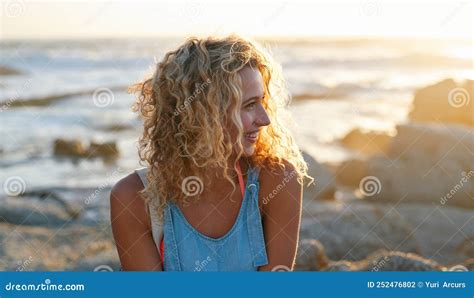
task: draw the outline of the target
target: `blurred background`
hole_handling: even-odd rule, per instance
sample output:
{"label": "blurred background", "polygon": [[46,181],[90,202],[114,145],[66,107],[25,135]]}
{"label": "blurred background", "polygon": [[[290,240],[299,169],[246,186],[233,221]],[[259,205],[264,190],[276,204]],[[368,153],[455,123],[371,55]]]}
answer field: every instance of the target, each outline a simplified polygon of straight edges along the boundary
{"label": "blurred background", "polygon": [[288,108],[295,120],[290,126],[317,183],[305,188],[302,225],[296,268],[300,270],[338,271],[343,270],[439,270],[464,271],[474,269],[474,192],[473,5],[469,2],[446,1],[432,3],[428,1],[401,3],[394,1],[241,1],[237,2],[209,1],[54,1],[1,1],[0,52],[0,270],[82,270],[111,271],[120,268],[110,229],[109,198],[110,188],[115,182],[141,166],[137,155],[137,141],[142,129],[142,122],[130,109],[135,97],[125,91],[127,87],[150,74],[154,63],[192,36],[224,35],[234,33],[257,40],[270,50],[282,66],[293,100]]}

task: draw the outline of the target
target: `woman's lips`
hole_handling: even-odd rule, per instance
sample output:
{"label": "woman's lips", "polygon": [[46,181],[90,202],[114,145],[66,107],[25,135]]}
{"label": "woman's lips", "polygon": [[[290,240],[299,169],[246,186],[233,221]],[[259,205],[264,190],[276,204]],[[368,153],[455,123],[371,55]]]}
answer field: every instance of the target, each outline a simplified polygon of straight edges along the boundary
{"label": "woman's lips", "polygon": [[258,136],[258,132],[253,132],[255,133],[250,133],[245,135],[245,138],[249,141],[247,142],[254,143],[257,141]]}

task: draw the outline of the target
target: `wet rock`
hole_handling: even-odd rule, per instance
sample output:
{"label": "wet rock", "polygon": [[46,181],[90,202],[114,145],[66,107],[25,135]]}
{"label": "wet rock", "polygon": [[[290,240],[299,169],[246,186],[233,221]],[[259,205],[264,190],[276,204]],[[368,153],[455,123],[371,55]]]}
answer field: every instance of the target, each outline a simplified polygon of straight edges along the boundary
{"label": "wet rock", "polygon": [[[91,90],[87,90],[68,92],[63,93],[59,94],[54,94],[43,96],[28,98],[19,98],[13,101],[9,100],[4,101],[0,101],[0,106],[6,105],[11,108],[37,107],[49,106],[65,100],[77,97],[84,96],[92,96],[97,89],[93,89]],[[111,90],[113,92],[123,92],[128,88],[123,86],[115,86],[107,89]]]}
{"label": "wet rock", "polygon": [[85,148],[80,140],[71,140],[57,139],[54,143],[54,155],[60,157],[65,157],[77,159],[80,158],[93,158],[114,159],[119,156],[119,151],[115,141],[100,143],[92,141],[89,148]]}
{"label": "wet rock", "polygon": [[117,146],[115,142],[111,142],[101,143],[91,142],[87,155],[91,157],[113,158],[118,157],[119,153]]}
{"label": "wet rock", "polygon": [[131,125],[127,124],[110,124],[112,125],[108,125],[99,127],[97,128],[104,131],[113,132],[120,132],[128,130],[132,130],[135,128]]}
{"label": "wet rock", "polygon": [[18,75],[20,75],[23,73],[11,67],[0,65],[0,76]]}
{"label": "wet rock", "polygon": [[86,154],[86,150],[80,140],[74,140],[56,139],[54,143],[54,154],[57,156],[78,157],[84,157]]}
{"label": "wet rock", "polygon": [[49,200],[54,201],[65,210],[72,219],[75,219],[79,217],[81,213],[81,207],[73,204],[65,200],[57,193],[51,190],[47,189],[36,189],[38,190],[26,191],[20,196],[25,198],[25,200],[32,197],[37,198],[41,200]]}
{"label": "wet rock", "polygon": [[2,197],[0,200],[0,222],[5,222],[17,225],[44,226],[61,226],[71,221],[70,215],[63,207],[52,201],[45,201],[32,198],[18,197]]}

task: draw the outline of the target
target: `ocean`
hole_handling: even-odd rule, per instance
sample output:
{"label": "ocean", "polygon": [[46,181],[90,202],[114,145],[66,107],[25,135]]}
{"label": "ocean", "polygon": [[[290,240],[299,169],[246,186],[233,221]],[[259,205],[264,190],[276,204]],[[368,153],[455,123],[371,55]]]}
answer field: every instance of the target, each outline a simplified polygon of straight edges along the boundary
{"label": "ocean", "polygon": [[[0,181],[19,175],[25,181],[27,190],[54,187],[92,187],[113,185],[119,178],[140,167],[137,151],[137,141],[141,131],[141,121],[130,109],[135,96],[121,91],[152,72],[155,61],[159,61],[167,51],[174,49],[185,40],[181,38],[151,38],[145,39],[48,40],[1,41],[0,65],[18,71],[17,75],[0,75]],[[289,89],[294,98],[289,108],[295,123],[290,126],[300,147],[322,162],[337,162],[348,158],[353,154],[336,141],[355,127],[373,130],[389,131],[405,120],[410,109],[414,93],[417,89],[447,78],[458,80],[474,79],[472,48],[472,41],[450,40],[376,39],[328,39],[307,40],[262,40],[282,65]],[[97,158],[73,160],[55,157],[53,150],[54,141],[59,138],[78,139],[87,144],[91,141],[104,142],[115,141],[121,155],[111,163]],[[103,87],[114,91],[98,103],[90,93]],[[0,189],[0,195],[4,194],[5,189]]]}

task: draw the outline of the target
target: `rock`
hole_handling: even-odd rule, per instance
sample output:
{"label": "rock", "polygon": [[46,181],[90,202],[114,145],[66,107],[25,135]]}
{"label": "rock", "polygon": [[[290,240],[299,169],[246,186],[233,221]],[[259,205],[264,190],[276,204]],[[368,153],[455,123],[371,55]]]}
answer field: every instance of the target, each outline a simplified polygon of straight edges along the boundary
{"label": "rock", "polygon": [[417,158],[428,155],[432,159],[442,158],[442,157],[451,159],[456,158],[461,160],[466,171],[472,163],[467,162],[472,160],[466,159],[473,155],[472,151],[474,148],[474,130],[460,125],[435,124],[407,123],[401,124],[396,127],[397,132],[392,141],[388,152],[388,156],[393,159],[401,159],[405,160],[413,158]]}
{"label": "rock", "polygon": [[474,126],[474,103],[473,80],[468,80],[461,86],[451,79],[447,79],[432,85],[421,89],[415,92],[412,110],[409,115],[409,118],[414,121],[431,122],[458,123],[470,126]]}
{"label": "rock", "polygon": [[336,181],[342,185],[351,186],[358,189],[360,183],[365,176],[367,176],[367,159],[355,158],[340,163],[336,169]]}
{"label": "rock", "polygon": [[35,190],[24,192],[21,196],[26,198],[31,197],[37,198],[41,200],[52,200],[58,203],[68,214],[71,218],[75,219],[79,217],[81,213],[81,207],[68,202],[55,192],[51,190],[47,189],[39,189]]}
{"label": "rock", "polygon": [[394,210],[386,210],[382,207],[372,204],[361,202],[351,202],[347,204],[338,202],[326,202],[316,201],[304,205],[300,234],[301,239],[316,239],[323,244],[328,257],[333,260],[360,260],[367,257],[371,252],[381,249],[400,250],[406,252],[419,253],[419,244],[412,234],[413,227],[405,222],[401,216]]}
{"label": "rock", "polygon": [[116,253],[113,249],[109,249],[104,253],[100,253],[96,256],[85,258],[79,259],[72,270],[77,271],[106,271],[110,272],[115,271],[120,271],[121,265]]}
{"label": "rock", "polygon": [[57,227],[68,223],[71,219],[71,218],[67,211],[56,203],[52,201],[47,201],[23,197],[4,197],[0,199],[0,222],[5,222],[17,225],[48,226],[53,226]]}
{"label": "rock", "polygon": [[0,270],[27,271],[47,271],[94,270],[96,264],[102,264],[117,268],[118,258],[111,231],[110,225],[102,226],[85,226],[74,224],[65,226],[60,228],[50,227],[18,226],[0,222],[0,262]]}
{"label": "rock", "polygon": [[[69,99],[80,96],[87,97],[93,96],[93,94],[99,89],[90,89],[92,90],[87,90],[68,92],[57,94],[53,94],[44,96],[40,96],[28,98],[19,98],[13,101],[9,100],[4,101],[0,101],[0,107],[5,105],[11,108],[39,107],[47,106]],[[114,86],[107,89],[113,92],[124,92],[128,88],[123,86]]]}
{"label": "rock", "polygon": [[101,143],[91,142],[87,155],[91,157],[114,158],[118,156],[119,152],[117,146],[115,142],[111,142]]}
{"label": "rock", "polygon": [[472,239],[474,239],[474,225],[471,224],[474,217],[474,211],[465,208],[453,207],[429,204],[411,203],[405,203],[403,201],[397,205],[389,204],[380,204],[380,208],[384,210],[390,210],[393,206],[402,218],[403,222],[412,227],[412,236],[417,239],[419,249],[418,252],[421,256],[431,259],[433,259],[442,264],[449,264],[454,263],[459,264],[470,258],[474,258],[474,253],[472,247]]}
{"label": "rock", "polygon": [[1,65],[0,66],[0,76],[18,75],[19,75],[23,74],[19,71],[10,67],[5,66]]}
{"label": "rock", "polygon": [[78,157],[84,157],[86,154],[86,150],[80,140],[72,140],[56,139],[54,143],[54,154],[57,156]]}
{"label": "rock", "polygon": [[322,271],[441,271],[446,268],[432,260],[424,258],[418,255],[411,253],[407,253],[396,251],[386,251],[382,250],[372,254],[362,261],[354,262],[342,261],[332,262]]}
{"label": "rock", "polygon": [[382,202],[396,202],[403,198],[404,202],[421,202],[469,208],[474,208],[474,130],[465,128],[459,125],[440,125],[405,124],[397,126],[397,134],[392,141],[388,153],[388,157],[376,156],[368,160],[366,167],[366,175],[375,187],[375,191],[362,191],[365,198]]}
{"label": "rock", "polygon": [[461,265],[468,269],[470,271],[474,271],[474,258],[471,258],[467,260],[462,264]]}
{"label": "rock", "polygon": [[468,256],[472,258],[474,258],[474,236],[463,240],[457,247],[457,251],[463,255]]}
{"label": "rock", "polygon": [[298,248],[295,265],[295,270],[300,271],[319,271],[322,269],[327,267],[330,260],[327,257],[323,245],[318,241],[314,239],[302,239],[299,243]]}
{"label": "rock", "polygon": [[120,124],[116,123],[118,124],[113,124],[97,127],[97,129],[110,132],[119,132],[129,130],[133,130],[134,128],[132,125],[128,124]]}
{"label": "rock", "polygon": [[373,200],[379,202],[396,202],[403,198],[403,202],[421,202],[470,208],[474,208],[474,170],[472,161],[474,160],[474,130],[466,128],[465,126],[450,124],[445,125],[435,124],[410,123],[397,125],[397,133],[393,138],[385,155],[376,155],[367,159],[357,158],[343,162],[339,166],[336,171],[336,178],[338,183],[358,189],[361,196],[368,200]]}
{"label": "rock", "polygon": [[[100,241],[94,242],[88,244],[83,255],[88,257],[78,258],[75,264],[72,269],[76,271],[120,271],[120,262],[117,255],[114,243],[110,238],[113,236],[109,235],[105,237],[101,237]],[[107,229],[108,232],[111,232],[110,229]]]}
{"label": "rock", "polygon": [[[78,270],[83,271],[96,269],[100,265],[109,266],[114,270],[119,269],[119,261],[110,226],[110,207],[109,203],[110,187],[100,187],[91,188],[53,188],[45,190],[35,190],[26,192],[20,197],[10,197],[0,198],[0,270],[37,271],[66,270],[64,271]],[[73,213],[69,214],[73,207],[83,207],[80,218],[72,218]]]}
{"label": "rock", "polygon": [[308,182],[305,182],[303,192],[305,200],[310,200],[333,199],[334,195],[336,189],[335,184],[335,180],[333,175],[326,167],[315,160],[312,156],[305,152],[303,152],[303,159],[307,162],[308,166],[308,175],[314,178],[316,180],[308,186]]}
{"label": "rock", "polygon": [[388,149],[390,141],[392,136],[386,133],[370,131],[366,131],[359,129],[354,129],[344,136],[345,137],[339,141],[348,148],[359,152],[363,154],[370,155],[381,153],[385,153]]}
{"label": "rock", "polygon": [[111,142],[99,143],[92,141],[89,148],[85,149],[80,140],[72,140],[56,139],[54,143],[54,154],[57,156],[63,156],[73,158],[93,158],[98,157],[106,159],[112,159],[118,157],[119,153],[116,142]]}
{"label": "rock", "polygon": [[347,203],[331,202],[316,202],[304,205],[300,236],[301,239],[315,239],[322,243],[326,255],[332,260],[358,261],[365,258],[370,254],[380,249],[415,253],[425,258],[431,259],[441,264],[461,264],[467,259],[474,258],[473,242],[474,238],[474,226],[472,222],[474,211],[462,208],[415,203],[406,203],[402,201],[394,203],[375,204],[362,201],[355,201]]}

